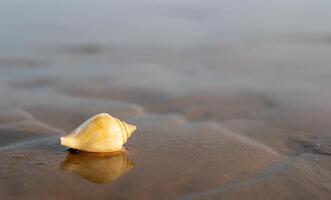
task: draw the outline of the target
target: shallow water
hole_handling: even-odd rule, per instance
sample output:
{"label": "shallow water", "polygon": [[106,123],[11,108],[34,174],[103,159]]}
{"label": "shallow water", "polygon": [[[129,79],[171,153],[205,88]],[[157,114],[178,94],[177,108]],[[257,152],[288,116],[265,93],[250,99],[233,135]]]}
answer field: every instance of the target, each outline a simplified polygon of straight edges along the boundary
{"label": "shallow water", "polygon": [[[0,3],[0,117],[0,199],[7,199],[237,199],[328,199],[331,194],[331,128],[330,79],[331,28],[328,24],[331,17],[331,4],[327,1],[214,1],[148,1],[68,1],[11,0]],[[68,152],[59,143],[59,136],[66,134],[90,116],[102,112],[107,112],[138,126],[137,130],[129,140],[123,153],[115,156],[98,156]]]}

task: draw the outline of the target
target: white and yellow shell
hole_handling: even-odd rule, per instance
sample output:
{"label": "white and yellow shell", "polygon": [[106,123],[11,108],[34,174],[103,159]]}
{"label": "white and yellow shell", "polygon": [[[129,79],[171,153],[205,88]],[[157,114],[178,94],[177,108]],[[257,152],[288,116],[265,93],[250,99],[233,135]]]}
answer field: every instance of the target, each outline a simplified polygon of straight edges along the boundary
{"label": "white and yellow shell", "polygon": [[112,152],[116,151],[121,150],[123,146],[131,135],[136,129],[136,126],[128,124],[106,113],[102,113],[92,117],[86,121],[68,135],[61,138],[61,145],[74,149],[90,152]]}

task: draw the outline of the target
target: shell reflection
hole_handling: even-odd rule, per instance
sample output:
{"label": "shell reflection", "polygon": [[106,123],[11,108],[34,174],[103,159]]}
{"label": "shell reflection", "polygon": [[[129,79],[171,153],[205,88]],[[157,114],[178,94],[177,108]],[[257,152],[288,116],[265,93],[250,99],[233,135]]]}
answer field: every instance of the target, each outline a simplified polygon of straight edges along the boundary
{"label": "shell reflection", "polygon": [[66,160],[62,163],[61,168],[63,170],[72,172],[81,176],[86,179],[95,183],[103,184],[108,183],[112,183],[128,172],[128,171],[134,167],[134,164],[126,157],[124,153],[112,155],[98,156],[82,152],[72,153],[71,151],[67,156]]}

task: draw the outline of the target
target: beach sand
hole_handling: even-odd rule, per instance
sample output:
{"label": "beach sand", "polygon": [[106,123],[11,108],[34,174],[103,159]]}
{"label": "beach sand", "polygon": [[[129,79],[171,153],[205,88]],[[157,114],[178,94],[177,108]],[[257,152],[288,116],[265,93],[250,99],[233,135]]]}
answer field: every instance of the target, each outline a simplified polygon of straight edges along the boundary
{"label": "beach sand", "polygon": [[[260,2],[235,4],[224,1],[199,3],[191,1],[181,4],[176,1],[158,2],[146,1],[125,3],[100,1],[80,3],[68,1],[64,4],[46,4],[33,0],[29,0],[24,12],[16,11],[14,3],[7,2],[0,10],[0,16],[8,27],[0,33],[2,40],[0,66],[0,199],[133,199],[137,200],[154,199],[164,200],[227,199],[289,199],[294,200],[308,199],[325,200],[331,197],[331,110],[330,75],[331,63],[329,57],[331,51],[329,29],[325,26],[331,12],[327,2],[301,4],[301,0],[289,4],[283,1],[264,4]],[[99,155],[70,151],[60,145],[60,136],[67,134],[91,116],[101,112],[107,112],[138,127],[121,153],[113,155]],[[25,23],[13,17],[14,13],[25,17]],[[63,18],[56,13],[53,9],[62,11]],[[33,10],[40,10],[40,14],[34,14]],[[305,9],[313,6],[318,9]]]}

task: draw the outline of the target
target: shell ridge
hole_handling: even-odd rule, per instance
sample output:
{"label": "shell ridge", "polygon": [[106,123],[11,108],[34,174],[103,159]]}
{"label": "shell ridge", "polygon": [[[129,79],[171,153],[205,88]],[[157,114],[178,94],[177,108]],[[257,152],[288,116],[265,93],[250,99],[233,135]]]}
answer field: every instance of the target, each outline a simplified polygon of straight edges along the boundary
{"label": "shell ridge", "polygon": [[114,118],[117,122],[119,126],[121,129],[121,131],[120,131],[122,135],[123,140],[123,144],[125,144],[127,140],[127,132],[125,128],[125,126],[124,126],[122,121],[116,118]]}

